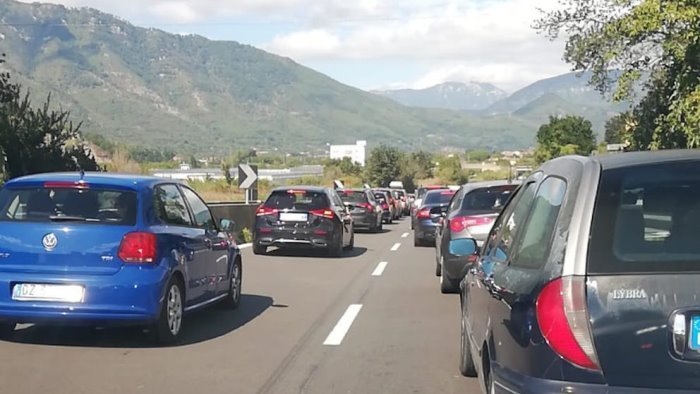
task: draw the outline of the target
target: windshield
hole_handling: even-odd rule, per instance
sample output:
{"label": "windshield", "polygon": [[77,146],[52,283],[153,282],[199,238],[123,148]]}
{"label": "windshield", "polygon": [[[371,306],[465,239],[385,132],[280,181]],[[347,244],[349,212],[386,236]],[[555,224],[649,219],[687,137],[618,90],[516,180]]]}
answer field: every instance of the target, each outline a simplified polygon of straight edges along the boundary
{"label": "windshield", "polygon": [[282,210],[299,210],[305,211],[329,208],[330,204],[327,195],[323,192],[317,191],[295,190],[288,190],[284,191],[276,191],[271,194],[264,205],[267,207]]}
{"label": "windshield", "polygon": [[137,198],[135,192],[100,189],[85,190],[81,189],[44,188],[6,189],[0,190],[0,221],[15,222],[42,222],[75,221],[90,223],[125,225],[135,226],[137,215]]}
{"label": "windshield", "polygon": [[354,203],[364,203],[368,202],[367,194],[363,191],[349,191],[347,190],[339,193],[341,198],[343,202]]}
{"label": "windshield", "polygon": [[475,214],[479,213],[483,214],[488,213],[495,213],[499,212],[509,199],[512,193],[517,187],[517,185],[498,186],[500,187],[476,189],[466,194],[462,202],[462,211],[466,214]]}
{"label": "windshield", "polygon": [[436,191],[431,191],[426,194],[423,201],[423,205],[441,205],[448,204],[451,200],[454,195],[455,195],[455,191],[447,190],[434,190]]}

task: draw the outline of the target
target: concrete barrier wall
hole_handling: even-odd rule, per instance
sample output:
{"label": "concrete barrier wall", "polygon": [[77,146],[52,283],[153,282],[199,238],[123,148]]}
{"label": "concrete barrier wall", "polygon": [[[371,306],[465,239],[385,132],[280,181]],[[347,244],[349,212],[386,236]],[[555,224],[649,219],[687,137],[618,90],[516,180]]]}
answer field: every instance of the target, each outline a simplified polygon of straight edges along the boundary
{"label": "concrete barrier wall", "polygon": [[255,220],[255,212],[259,205],[259,204],[231,203],[210,203],[209,206],[216,221],[218,222],[222,219],[227,219],[235,222],[235,231],[237,243],[245,241],[241,237],[241,231],[245,228],[252,230]]}

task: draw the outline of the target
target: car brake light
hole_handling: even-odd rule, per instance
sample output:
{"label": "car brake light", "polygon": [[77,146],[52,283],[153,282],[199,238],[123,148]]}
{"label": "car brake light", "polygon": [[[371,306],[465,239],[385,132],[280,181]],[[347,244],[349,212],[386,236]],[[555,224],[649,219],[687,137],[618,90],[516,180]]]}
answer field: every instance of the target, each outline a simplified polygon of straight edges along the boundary
{"label": "car brake light", "polygon": [[381,204],[381,207],[386,210],[387,209],[389,208],[388,204],[384,202],[384,203]]}
{"label": "car brake light", "polygon": [[536,304],[536,314],[540,329],[545,340],[556,353],[565,360],[578,367],[590,370],[601,371],[592,339],[588,318],[586,295],[586,282],[585,277],[562,277],[547,284],[541,291]]}
{"label": "car brake light", "polygon": [[89,184],[83,181],[69,182],[71,181],[49,181],[44,183],[44,188],[51,189],[89,189]]}
{"label": "car brake light", "polygon": [[367,210],[372,210],[372,205],[368,203],[359,203],[355,205],[358,207],[363,208]]}
{"label": "car brake light", "polygon": [[329,219],[333,219],[335,218],[335,214],[332,210],[326,209],[319,209],[317,210],[313,210],[309,213],[315,216],[323,217]]}
{"label": "car brake light", "polygon": [[278,210],[275,208],[263,206],[260,206],[256,211],[256,216],[263,216],[274,215],[278,213]]}
{"label": "car brake light", "polygon": [[417,212],[417,218],[422,219],[429,218],[430,216],[430,208],[423,208]]}
{"label": "car brake light", "polygon": [[119,248],[118,255],[119,258],[126,263],[152,263],[156,261],[157,243],[157,239],[156,234],[144,232],[132,232],[125,235],[122,240]]}
{"label": "car brake light", "polygon": [[494,217],[474,216],[460,216],[453,218],[450,222],[450,230],[453,232],[460,232],[470,227],[485,225],[492,223],[494,221]]}

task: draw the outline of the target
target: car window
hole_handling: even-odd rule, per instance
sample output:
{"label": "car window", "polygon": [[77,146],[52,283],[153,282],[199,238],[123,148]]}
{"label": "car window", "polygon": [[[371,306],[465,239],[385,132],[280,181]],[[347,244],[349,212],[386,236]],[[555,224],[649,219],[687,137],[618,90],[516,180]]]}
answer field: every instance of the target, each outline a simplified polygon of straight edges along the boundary
{"label": "car window", "polygon": [[368,201],[367,194],[363,191],[343,190],[345,191],[340,192],[340,197],[343,202],[354,203],[364,203]]}
{"label": "car window", "polygon": [[550,177],[543,182],[539,188],[526,224],[522,227],[521,232],[511,265],[526,268],[540,268],[545,264],[559,213],[563,202],[567,187],[565,181],[559,178]]}
{"label": "car window", "polygon": [[423,202],[424,205],[431,205],[436,204],[434,205],[441,204],[439,205],[448,204],[451,200],[454,195],[455,195],[455,191],[449,190],[438,190],[434,191],[431,191],[427,193]]}
{"label": "car window", "polygon": [[464,196],[465,190],[463,186],[454,196],[450,204],[449,211],[452,212],[458,210],[461,205],[461,202]]}
{"label": "car window", "polygon": [[216,228],[214,220],[208,207],[195,192],[186,187],[182,187],[182,191],[190,206],[195,220],[195,225],[198,227],[209,230],[213,230]]}
{"label": "car window", "polygon": [[511,256],[511,251],[513,247],[513,243],[517,235],[520,228],[524,223],[535,197],[536,182],[530,182],[520,192],[517,200],[508,212],[504,212],[504,216],[499,224],[499,228],[494,230],[501,231],[492,249],[485,252],[490,254],[494,262],[506,262]]}
{"label": "car window", "polygon": [[700,230],[700,161],[657,164],[605,171],[602,176],[600,190],[597,200],[589,249],[588,271],[592,273],[651,272],[683,272],[700,268],[700,244],[698,237]]}
{"label": "car window", "polygon": [[156,216],[162,223],[167,224],[181,226],[191,226],[192,222],[184,199],[177,186],[173,185],[163,185],[155,188],[154,205]]}
{"label": "car window", "polygon": [[274,191],[268,198],[264,206],[281,210],[289,209],[290,210],[307,210],[326,209],[331,205],[328,197],[324,191],[297,190],[289,189],[291,190],[282,190]]}
{"label": "car window", "polygon": [[515,189],[517,185],[505,185],[503,186],[475,189],[466,194],[461,202],[461,211],[465,212],[465,214],[475,214],[496,213],[500,211],[506,203]]}
{"label": "car window", "polygon": [[14,188],[0,190],[0,221],[18,221],[47,222],[61,220],[69,220],[83,222],[87,224],[100,224],[135,225],[137,218],[137,196],[136,192],[106,189],[50,188]]}

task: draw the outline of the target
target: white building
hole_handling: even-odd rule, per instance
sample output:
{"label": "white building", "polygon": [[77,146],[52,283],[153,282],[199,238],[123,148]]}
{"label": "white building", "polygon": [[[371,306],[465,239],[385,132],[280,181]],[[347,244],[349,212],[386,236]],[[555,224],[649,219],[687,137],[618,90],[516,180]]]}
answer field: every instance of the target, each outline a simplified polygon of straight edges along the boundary
{"label": "white building", "polygon": [[330,145],[330,159],[335,159],[339,160],[347,157],[351,158],[353,162],[357,163],[364,167],[365,163],[366,155],[366,151],[367,141],[357,141],[355,145]]}

